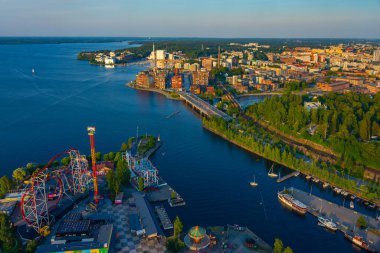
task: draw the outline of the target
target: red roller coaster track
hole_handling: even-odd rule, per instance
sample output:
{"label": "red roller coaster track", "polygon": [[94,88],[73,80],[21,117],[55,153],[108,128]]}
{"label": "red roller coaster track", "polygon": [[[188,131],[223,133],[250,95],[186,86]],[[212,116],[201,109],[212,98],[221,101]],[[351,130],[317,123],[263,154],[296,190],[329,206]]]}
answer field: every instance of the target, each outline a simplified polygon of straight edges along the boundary
{"label": "red roller coaster track", "polygon": [[63,194],[63,183],[61,179],[58,175],[49,175],[49,166],[57,159],[62,156],[69,154],[71,158],[70,166],[73,179],[72,180],[72,184],[82,184],[80,185],[73,185],[71,186],[75,193],[79,192],[86,188],[88,182],[86,178],[83,181],[83,177],[88,177],[87,176],[87,170],[88,166],[87,161],[84,157],[82,157],[77,149],[72,148],[51,158],[45,166],[34,173],[31,179],[31,185],[23,194],[21,200],[21,213],[24,220],[38,232],[39,232],[42,227],[51,225],[52,220],[49,214],[48,198],[48,194],[46,194],[46,182],[52,179],[56,181],[58,187],[57,198],[50,207],[55,206],[58,204]]}

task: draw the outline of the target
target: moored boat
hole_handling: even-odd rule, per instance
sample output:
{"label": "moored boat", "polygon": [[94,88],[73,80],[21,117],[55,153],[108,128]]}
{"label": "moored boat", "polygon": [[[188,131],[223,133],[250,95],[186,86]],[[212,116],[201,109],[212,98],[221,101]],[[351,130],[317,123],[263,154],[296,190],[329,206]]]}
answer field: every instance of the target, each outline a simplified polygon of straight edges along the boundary
{"label": "moored boat", "polygon": [[311,178],[311,175],[307,175],[306,178],[308,180],[312,179]]}
{"label": "moored boat", "polygon": [[324,184],[323,182],[323,188],[325,189],[329,187],[329,185],[326,181]]}
{"label": "moored boat", "polygon": [[352,201],[350,201],[350,208],[353,209],[354,209],[354,202]]}
{"label": "moored boat", "polygon": [[269,178],[270,177],[274,177],[272,178],[277,177],[278,177],[278,174],[274,173],[273,167],[274,169],[274,165],[273,163],[268,173]]}
{"label": "moored boat", "polygon": [[258,186],[258,184],[255,179],[255,175],[254,177],[254,181],[250,182],[250,184],[253,188],[254,187]]}
{"label": "moored boat", "polygon": [[368,252],[376,252],[376,250],[370,245],[361,237],[357,235],[353,235],[346,233],[345,232],[344,236],[346,239],[350,241],[355,245],[367,251]]}
{"label": "moored boat", "polygon": [[337,226],[332,220],[332,219],[329,220],[320,216],[318,217],[318,221],[319,223],[318,224],[330,230],[335,232],[337,230]]}
{"label": "moored boat", "polygon": [[308,208],[306,205],[289,194],[285,193],[280,193],[279,191],[278,195],[278,199],[284,204],[289,207],[296,212],[300,214],[305,215],[308,210]]}

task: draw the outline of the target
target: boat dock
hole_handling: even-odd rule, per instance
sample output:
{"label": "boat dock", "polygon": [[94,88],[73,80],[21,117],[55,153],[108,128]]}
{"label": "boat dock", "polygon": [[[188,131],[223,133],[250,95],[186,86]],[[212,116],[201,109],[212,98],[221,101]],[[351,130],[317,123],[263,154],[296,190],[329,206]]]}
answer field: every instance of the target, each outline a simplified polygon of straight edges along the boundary
{"label": "boat dock", "polygon": [[160,206],[156,206],[155,209],[155,210],[162,225],[164,229],[165,230],[169,230],[174,228],[172,223],[164,207]]}
{"label": "boat dock", "polygon": [[275,182],[280,183],[288,179],[299,175],[300,173],[299,171],[295,171],[285,176],[278,179],[277,180],[277,181]]}
{"label": "boat dock", "polygon": [[[325,217],[330,218],[337,224],[338,229],[344,233],[354,230],[358,234],[363,237],[366,241],[370,242],[379,252],[380,250],[380,235],[371,231],[380,231],[380,222],[373,218],[357,212],[357,211],[341,206],[305,192],[294,188],[290,188],[293,197],[302,202],[308,206],[308,212],[314,216],[318,216],[321,215]],[[369,229],[363,230],[356,228],[356,220],[361,216],[363,216],[367,222]],[[349,204],[348,200],[346,203],[347,207]]]}

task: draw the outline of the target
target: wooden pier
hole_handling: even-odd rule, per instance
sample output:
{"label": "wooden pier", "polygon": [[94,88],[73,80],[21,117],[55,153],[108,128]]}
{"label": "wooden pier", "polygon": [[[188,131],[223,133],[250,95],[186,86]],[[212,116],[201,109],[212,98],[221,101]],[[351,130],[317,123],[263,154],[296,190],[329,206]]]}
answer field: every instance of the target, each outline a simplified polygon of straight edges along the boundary
{"label": "wooden pier", "polygon": [[286,180],[295,176],[297,176],[301,173],[299,171],[295,171],[283,177],[280,178],[275,182],[280,183]]}
{"label": "wooden pier", "polygon": [[164,230],[168,230],[173,229],[173,225],[164,207],[157,206],[156,205],[155,210],[162,225],[164,229]]}

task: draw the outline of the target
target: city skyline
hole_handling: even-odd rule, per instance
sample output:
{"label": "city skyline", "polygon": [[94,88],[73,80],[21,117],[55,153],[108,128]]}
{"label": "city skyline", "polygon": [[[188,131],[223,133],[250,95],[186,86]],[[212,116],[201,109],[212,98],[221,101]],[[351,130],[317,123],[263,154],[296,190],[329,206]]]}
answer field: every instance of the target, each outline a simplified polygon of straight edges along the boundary
{"label": "city skyline", "polygon": [[380,22],[380,16],[376,14],[380,8],[380,0],[355,1],[351,0],[345,1],[340,0],[330,1],[307,1],[295,0],[285,1],[273,0],[235,1],[215,0],[203,1],[196,0],[189,2],[169,0],[158,1],[154,0],[132,1],[114,1],[110,4],[100,1],[52,1],[48,2],[39,0],[35,1],[23,0],[18,1],[0,0],[1,9],[0,14],[0,36],[125,36],[148,37],[205,37],[228,38],[234,37],[245,38],[365,38],[373,39],[380,38],[380,30],[377,26]]}

